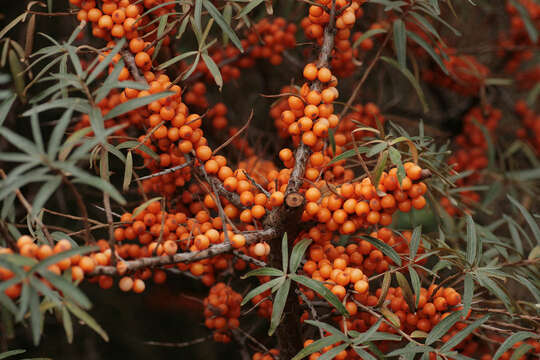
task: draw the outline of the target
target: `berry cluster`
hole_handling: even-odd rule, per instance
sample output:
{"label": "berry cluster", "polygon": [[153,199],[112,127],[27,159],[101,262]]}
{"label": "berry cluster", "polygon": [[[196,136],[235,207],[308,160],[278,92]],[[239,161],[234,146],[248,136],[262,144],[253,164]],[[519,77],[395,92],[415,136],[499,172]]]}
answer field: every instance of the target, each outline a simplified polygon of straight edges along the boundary
{"label": "berry cluster", "polygon": [[203,301],[204,306],[205,326],[210,329],[214,330],[214,340],[220,342],[226,343],[230,341],[230,336],[229,331],[238,328],[239,324],[240,311],[240,304],[242,300],[242,296],[231,288],[225,284],[220,282],[211,287],[209,294]]}
{"label": "berry cluster", "polygon": [[449,75],[444,74],[440,68],[430,69],[426,68],[422,73],[423,80],[436,86],[449,89],[459,94],[467,96],[473,96],[478,94],[480,89],[485,85],[485,80],[489,75],[490,71],[488,67],[479,62],[477,58],[471,55],[459,55],[455,49],[446,47],[442,51],[446,52],[446,57],[442,60],[444,65],[448,71]]}
{"label": "berry cluster", "polygon": [[[505,68],[505,72],[512,73],[518,70],[523,63],[532,59],[535,51],[529,48],[535,45],[530,38],[524,21],[520,13],[512,1],[506,1],[506,11],[509,15],[510,19],[509,23],[510,27],[509,31],[501,35],[499,41],[499,56],[504,57],[506,61]],[[538,30],[540,30],[540,4],[532,0],[517,0],[518,4],[526,11],[529,18],[530,24]]]}

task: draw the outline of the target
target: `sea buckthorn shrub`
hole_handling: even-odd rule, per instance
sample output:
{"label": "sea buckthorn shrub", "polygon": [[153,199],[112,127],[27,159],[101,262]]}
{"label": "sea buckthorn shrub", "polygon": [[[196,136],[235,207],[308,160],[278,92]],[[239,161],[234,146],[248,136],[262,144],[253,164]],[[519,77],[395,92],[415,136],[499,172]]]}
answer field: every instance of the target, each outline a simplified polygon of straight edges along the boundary
{"label": "sea buckthorn shrub", "polygon": [[[130,311],[130,297],[142,299],[144,316],[137,316],[138,327],[158,322],[167,341],[130,341],[131,357],[147,354],[149,345],[175,348],[174,357],[207,358],[208,351],[235,359],[537,359],[539,351],[538,66],[539,7],[533,0],[509,0],[501,4],[450,4],[441,0],[365,1],[364,0],[252,1],[70,0],[64,4],[33,2],[0,30],[0,335],[2,349],[28,345],[29,333],[38,351],[60,340],[47,335],[56,320],[64,326],[68,342],[79,342],[73,326],[87,325],[105,340],[122,334],[132,338],[135,327],[103,328],[91,305],[107,310],[117,300],[123,305],[114,311]],[[182,326],[182,339],[168,331],[162,319],[152,318],[152,306],[165,313],[174,326]],[[62,17],[73,32],[46,27],[43,22]],[[14,30],[25,30],[23,45]]]}

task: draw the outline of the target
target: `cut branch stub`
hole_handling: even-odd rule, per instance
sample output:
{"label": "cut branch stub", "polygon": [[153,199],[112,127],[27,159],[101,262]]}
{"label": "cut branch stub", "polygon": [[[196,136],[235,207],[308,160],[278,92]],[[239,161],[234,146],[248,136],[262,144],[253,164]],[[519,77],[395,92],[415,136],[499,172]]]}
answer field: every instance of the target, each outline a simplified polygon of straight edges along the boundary
{"label": "cut branch stub", "polygon": [[294,209],[303,206],[305,200],[303,195],[299,193],[295,192],[294,193],[288,194],[285,199],[285,203],[289,208]]}

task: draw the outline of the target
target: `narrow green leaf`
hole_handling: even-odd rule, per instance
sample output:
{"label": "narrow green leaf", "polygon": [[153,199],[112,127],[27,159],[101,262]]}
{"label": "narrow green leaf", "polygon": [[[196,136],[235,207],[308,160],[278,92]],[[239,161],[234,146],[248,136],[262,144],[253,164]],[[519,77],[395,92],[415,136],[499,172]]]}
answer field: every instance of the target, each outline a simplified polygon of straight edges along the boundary
{"label": "narrow green leaf", "polygon": [[349,316],[348,312],[345,307],[337,297],[336,295],[335,295],[320,282],[307,277],[301,275],[291,274],[290,277],[293,280],[313,290],[322,297],[335,307],[341,314],[347,317]]}
{"label": "narrow green leaf", "polygon": [[399,328],[401,325],[401,323],[399,317],[389,309],[387,307],[383,306],[380,310],[380,312],[384,317],[387,320],[394,326]]}
{"label": "narrow green leaf", "polygon": [[374,306],[378,307],[381,306],[384,302],[386,298],[389,288],[391,284],[392,274],[390,271],[386,271],[384,275],[381,287],[381,293],[379,297],[379,299],[376,305]]}
{"label": "narrow green leaf", "polygon": [[68,343],[71,344],[73,340],[73,326],[71,317],[69,313],[69,312],[65,306],[62,306],[62,319],[63,325]]}
{"label": "narrow green leaf", "polygon": [[367,157],[371,157],[380,153],[388,147],[388,143],[383,141],[377,144],[370,148],[366,155]]}
{"label": "narrow green leaf", "polygon": [[21,354],[26,352],[26,350],[20,349],[14,349],[16,350],[12,350],[0,353],[0,360],[3,359],[5,359],[9,357]]}
{"label": "narrow green leaf", "polygon": [[100,249],[96,246],[85,246],[83,247],[79,247],[64,251],[46,258],[46,259],[42,260],[33,266],[28,271],[29,275],[35,272],[41,271],[45,269],[51,265],[58,263],[64,259],[69,258],[76,255],[81,255],[95,251]]}
{"label": "narrow green leaf", "polygon": [[511,360],[517,360],[522,359],[522,357],[532,349],[534,348],[533,346],[527,343],[523,343],[525,344],[521,344],[518,348],[514,350],[510,359]]}
{"label": "narrow green leaf", "polygon": [[357,48],[361,43],[367,39],[379,34],[386,33],[387,31],[388,30],[384,29],[380,28],[382,29],[371,29],[365,32],[354,42],[352,47],[355,48]]}
{"label": "narrow green leaf", "polygon": [[466,252],[466,259],[469,264],[474,264],[476,260],[477,254],[477,241],[476,226],[470,214],[466,213],[465,215],[467,227],[466,236],[466,241],[467,245]]}
{"label": "narrow green leaf", "polygon": [[158,70],[162,70],[186,58],[196,55],[199,52],[195,51],[189,51],[174,57],[168,60],[161,64],[157,67]]}
{"label": "narrow green leaf", "polygon": [[288,269],[288,261],[289,263],[288,254],[288,237],[287,233],[284,233],[282,240],[281,246],[282,260],[282,268],[284,273],[286,274]]}
{"label": "narrow green leaf", "polygon": [[518,208],[530,227],[537,242],[537,244],[540,244],[540,228],[527,209],[515,199],[511,196],[507,194],[507,198]]}
{"label": "narrow green leaf", "polygon": [[14,94],[8,98],[4,100],[0,106],[0,126],[1,126],[7,117],[8,114],[13,104],[17,97],[17,96],[18,95]]}
{"label": "narrow green leaf", "polygon": [[376,238],[370,236],[364,235],[360,235],[359,237],[369,242],[375,247],[379,250],[385,255],[389,257],[396,265],[401,266],[402,262],[400,257],[396,251],[390,246],[382,241]]}
{"label": "narrow green leaf", "polygon": [[87,313],[72,302],[67,301],[65,304],[69,310],[69,311],[97,333],[107,342],[110,340],[107,334],[99,324]]}
{"label": "narrow green leaf", "polygon": [[424,49],[433,59],[439,66],[443,72],[447,75],[449,74],[448,71],[441,58],[435,51],[432,46],[429,45],[426,41],[416,34],[414,32],[407,30],[407,34],[409,38],[410,38]]}
{"label": "narrow green leaf", "polygon": [[356,345],[362,344],[365,342],[370,340],[372,336],[376,333],[380,326],[383,320],[382,318],[379,318],[376,323],[371,326],[366,332],[362,333],[352,341]]}
{"label": "narrow green leaf", "polygon": [[530,39],[533,44],[537,43],[538,39],[538,31],[535,24],[533,22],[527,9],[520,2],[515,0],[511,0],[512,5],[516,8],[519,13],[527,31]]}
{"label": "narrow green leaf", "polygon": [[472,274],[470,273],[466,273],[464,279],[464,292],[462,300],[463,304],[463,311],[466,315],[468,313],[471,307],[474,294],[474,286],[475,286]]}
{"label": "narrow green leaf", "polygon": [[242,8],[242,9],[235,17],[235,19],[238,19],[248,14],[249,13],[263,2],[265,0],[251,0],[246,6]]}
{"label": "narrow green leaf", "polygon": [[139,98],[135,98],[127,101],[118,105],[112,109],[104,116],[104,120],[108,120],[126,113],[141,107],[147,105],[152,102],[175,94],[171,91],[164,91],[154,94],[153,94]]}
{"label": "narrow green leaf", "polygon": [[287,298],[288,297],[291,284],[291,279],[287,278],[282,286],[278,289],[276,294],[273,300],[273,306],[271,318],[271,322],[270,327],[268,331],[268,335],[272,336],[279,325],[281,321],[281,319]]}
{"label": "narrow green leaf", "polygon": [[405,277],[402,273],[398,271],[395,274],[396,279],[403,292],[403,296],[408,305],[411,310],[416,310],[416,302],[412,291],[410,287],[409,283]]}
{"label": "narrow green leaf", "polygon": [[425,341],[425,345],[430,345],[441,338],[441,337],[447,333],[449,329],[457,323],[463,316],[463,312],[461,310],[452,313],[448,316],[443,319],[436,325],[433,328],[428,335]]}
{"label": "narrow green leaf", "polygon": [[124,173],[123,188],[124,192],[128,191],[129,187],[131,183],[133,170],[133,163],[132,152],[128,151],[126,158]]}
{"label": "narrow green leaf", "polygon": [[9,129],[4,127],[0,127],[0,135],[14,146],[20,150],[30,155],[39,154],[39,151],[35,145],[30,141],[26,138],[14,132]]}
{"label": "narrow green leaf", "polygon": [[449,351],[457,345],[461,343],[464,339],[476,329],[480,327],[483,324],[489,319],[489,315],[481,318],[468,325],[466,328],[460,331],[445,343],[443,345],[440,350],[444,353]]}
{"label": "narrow green leaf", "polygon": [[331,336],[324,337],[312,343],[303,349],[291,359],[294,360],[300,360],[326,347],[333,345],[338,342],[341,341],[341,337],[337,335],[329,335]]}
{"label": "narrow green leaf", "polygon": [[90,301],[87,297],[79,288],[69,281],[65,279],[61,276],[55,274],[51,272],[46,271],[41,273],[43,277],[50,281],[54,286],[64,294],[64,297],[71,299],[76,304],[84,309],[90,309],[92,305]]}
{"label": "narrow green leaf", "polygon": [[118,54],[123,47],[125,43],[125,38],[121,38],[114,47],[104,59],[98,63],[94,69],[90,74],[86,80],[86,84],[89,85],[103,72],[112,61],[114,57]]}
{"label": "narrow green leaf", "polygon": [[402,181],[405,178],[406,174],[401,158],[401,155],[399,151],[393,147],[389,147],[389,157],[392,163],[396,166],[398,171],[397,170],[398,181],[400,185]]}
{"label": "narrow green leaf", "polygon": [[253,289],[245,295],[243,299],[241,304],[242,306],[246,304],[248,302],[254,297],[275,286],[285,281],[285,277],[280,277],[271,280],[257,287],[257,288]]}
{"label": "narrow green leaf", "polygon": [[401,66],[393,59],[383,56],[380,58],[387,63],[398,69],[409,81],[415,90],[423,106],[423,111],[428,113],[428,106],[426,101],[422,90],[419,83],[412,73],[406,68]]}
{"label": "narrow green leaf", "polygon": [[498,360],[501,356],[505,352],[513,347],[513,345],[521,341],[531,338],[538,338],[538,335],[531,332],[525,331],[518,331],[506,339],[500,346],[494,355],[492,360]]}
{"label": "narrow green leaf", "polygon": [[393,24],[393,33],[394,45],[399,65],[403,68],[406,68],[406,50],[407,34],[404,22],[400,19],[396,19]]}
{"label": "narrow green leaf", "polygon": [[69,107],[63,114],[54,128],[49,139],[47,152],[50,158],[53,159],[55,158],[58,152],[63,137],[64,137],[66,130],[69,125],[73,115],[73,107]]}
{"label": "narrow green leaf", "polygon": [[223,78],[222,78],[220,70],[218,66],[214,61],[208,54],[209,53],[203,52],[202,55],[203,60],[207,66],[214,79],[214,80],[220,91],[221,91],[223,84]]}
{"label": "narrow green leaf", "polygon": [[378,360],[374,356],[369,353],[361,348],[357,346],[353,346],[353,350],[364,360]]}
{"label": "narrow green leaf", "polygon": [[322,329],[323,330],[333,335],[338,335],[340,336],[342,341],[345,341],[347,338],[345,334],[333,326],[327,323],[319,321],[313,320],[307,320],[304,322],[308,324]]}
{"label": "narrow green leaf", "polygon": [[345,343],[335,347],[328,351],[322,354],[318,358],[318,360],[330,360],[335,358],[335,356],[347,348],[350,345],[347,343]]}
{"label": "narrow green leaf", "polygon": [[312,239],[304,238],[306,239],[303,239],[295,245],[292,251],[290,261],[290,272],[295,274],[297,270],[306,251],[308,246],[312,243]]}
{"label": "narrow green leaf", "polygon": [[333,164],[339,161],[348,159],[349,158],[354,157],[358,154],[363,154],[368,152],[371,148],[369,147],[356,147],[358,148],[354,149],[347,150],[340,154],[336,156],[330,161],[329,165]]}
{"label": "narrow green leaf", "polygon": [[54,193],[58,188],[61,184],[62,180],[61,176],[57,176],[54,178],[46,182],[41,186],[34,199],[33,198],[31,217],[36,217],[38,213],[42,210],[47,201]]}
{"label": "narrow green leaf", "polygon": [[409,246],[410,248],[410,258],[412,262],[416,258],[417,250],[418,250],[421,238],[422,229],[422,225],[419,225],[414,228]]}
{"label": "narrow green leaf", "polygon": [[201,0],[204,6],[212,17],[220,27],[223,32],[227,33],[227,34],[231,40],[240,51],[245,52],[241,44],[240,40],[234,31],[231,27],[225,20],[222,15],[212,3],[208,0]]}
{"label": "narrow green leaf", "polygon": [[258,268],[250,271],[240,278],[245,279],[254,276],[284,276],[285,274],[280,270],[273,268],[268,267],[264,267],[262,268]]}
{"label": "narrow green leaf", "polygon": [[418,306],[419,301],[421,284],[420,279],[417,272],[416,271],[413,267],[409,265],[408,268],[412,286],[415,297],[415,304],[414,308],[416,309]]}
{"label": "narrow green leaf", "polygon": [[40,300],[37,291],[32,288],[30,290],[30,319],[32,335],[34,345],[36,346],[39,344],[42,330],[41,324],[43,315],[40,309]]}

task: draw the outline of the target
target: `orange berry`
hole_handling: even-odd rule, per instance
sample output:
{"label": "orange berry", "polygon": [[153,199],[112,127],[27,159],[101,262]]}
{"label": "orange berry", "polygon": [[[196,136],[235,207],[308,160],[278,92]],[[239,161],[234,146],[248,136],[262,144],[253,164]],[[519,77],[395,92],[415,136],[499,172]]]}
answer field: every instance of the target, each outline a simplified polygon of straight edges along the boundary
{"label": "orange berry", "polygon": [[312,63],[308,63],[304,68],[303,72],[303,76],[308,80],[312,81],[316,79],[317,77],[318,71],[316,65]]}

